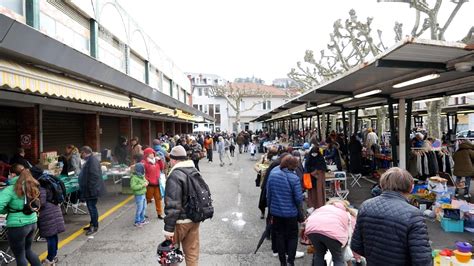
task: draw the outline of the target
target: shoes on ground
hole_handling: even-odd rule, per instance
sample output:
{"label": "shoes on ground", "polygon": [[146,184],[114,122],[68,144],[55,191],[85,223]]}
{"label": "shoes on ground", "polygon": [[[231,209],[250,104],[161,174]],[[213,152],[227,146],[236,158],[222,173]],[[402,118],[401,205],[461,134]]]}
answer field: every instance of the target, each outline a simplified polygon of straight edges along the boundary
{"label": "shoes on ground", "polygon": [[229,163],[229,165],[232,165],[232,163]]}
{"label": "shoes on ground", "polygon": [[88,231],[87,229],[86,236],[95,235],[93,234],[97,233],[98,229],[99,228],[91,226],[89,229]]}
{"label": "shoes on ground", "polygon": [[146,215],[144,215],[144,218],[146,219],[150,218]]}
{"label": "shoes on ground", "polygon": [[[296,251],[295,258],[296,259],[304,257],[304,252]],[[272,254],[274,257],[278,257],[278,253],[274,253]]]}
{"label": "shoes on ground", "polygon": [[470,194],[466,194],[465,193],[464,198],[470,198],[472,196]]}
{"label": "shoes on ground", "polygon": [[141,222],[142,225],[146,225],[150,223],[150,221],[145,219],[143,222]]}
{"label": "shoes on ground", "polygon": [[161,215],[158,215],[158,219],[163,220],[165,218]]}
{"label": "shoes on ground", "polygon": [[141,223],[134,223],[134,226],[140,228],[144,227],[143,226],[143,224]]}
{"label": "shoes on ground", "polygon": [[296,251],[295,257],[296,259],[304,257],[305,253],[304,252]]}
{"label": "shoes on ground", "polygon": [[42,263],[42,265],[48,266],[52,266],[56,265],[56,263],[53,258],[53,261],[51,261],[47,259],[45,259]]}
{"label": "shoes on ground", "polygon": [[264,214],[261,214],[260,219],[264,219],[265,218]]}
{"label": "shoes on ground", "polygon": [[84,226],[83,230],[86,231],[90,230],[91,226],[92,225],[89,225],[85,227]]}

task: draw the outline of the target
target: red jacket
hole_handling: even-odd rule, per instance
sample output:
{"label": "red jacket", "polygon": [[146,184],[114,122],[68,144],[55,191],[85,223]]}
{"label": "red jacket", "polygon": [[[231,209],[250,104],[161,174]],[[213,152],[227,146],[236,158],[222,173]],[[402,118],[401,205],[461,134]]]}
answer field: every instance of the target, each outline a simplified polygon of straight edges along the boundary
{"label": "red jacket", "polygon": [[145,177],[151,186],[157,186],[159,185],[159,181],[161,170],[165,169],[164,168],[164,162],[161,160],[156,159],[156,160],[155,164],[153,164],[148,160],[147,156],[152,153],[156,156],[155,152],[151,148],[147,148],[144,152],[145,157],[142,162],[144,164],[145,170]]}

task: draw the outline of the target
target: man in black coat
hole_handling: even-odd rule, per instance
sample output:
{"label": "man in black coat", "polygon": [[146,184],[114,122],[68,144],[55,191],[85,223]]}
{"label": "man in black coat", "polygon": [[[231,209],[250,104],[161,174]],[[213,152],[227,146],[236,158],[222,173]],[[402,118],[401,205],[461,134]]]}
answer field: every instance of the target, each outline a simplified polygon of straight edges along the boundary
{"label": "man in black coat", "polygon": [[90,226],[84,228],[84,230],[87,230],[86,235],[90,235],[95,234],[98,230],[98,220],[99,216],[98,211],[96,206],[99,197],[105,193],[105,185],[102,176],[101,166],[99,160],[92,154],[92,150],[89,146],[85,146],[81,148],[81,156],[86,162],[83,167],[79,175],[80,199],[85,200],[88,208],[91,219]]}
{"label": "man in black coat", "polygon": [[423,266],[432,265],[431,247],[430,247],[427,228],[422,214],[420,210],[409,204],[407,197],[410,193],[413,187],[413,178],[406,170],[395,167],[383,174],[380,180],[380,185],[383,191],[381,195],[364,202],[359,210],[356,225],[351,242],[351,249],[358,254],[364,256],[367,260],[367,265],[418,265]]}

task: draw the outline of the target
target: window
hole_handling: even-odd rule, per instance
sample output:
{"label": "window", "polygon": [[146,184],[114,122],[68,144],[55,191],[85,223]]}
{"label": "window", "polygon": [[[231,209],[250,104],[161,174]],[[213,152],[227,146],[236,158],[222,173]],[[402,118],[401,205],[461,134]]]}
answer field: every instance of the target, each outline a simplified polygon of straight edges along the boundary
{"label": "window", "polygon": [[24,9],[23,5],[24,1],[12,0],[0,0],[0,6],[2,6],[20,15],[24,15]]}
{"label": "window", "polygon": [[271,110],[271,101],[263,101],[262,104],[262,110]]}
{"label": "window", "polygon": [[205,96],[209,96],[209,88],[204,88],[204,94]]}
{"label": "window", "polygon": [[198,96],[202,96],[203,94],[203,88],[199,87],[201,88],[198,88]]}
{"label": "window", "polygon": [[215,107],[215,112],[216,114],[220,114],[220,104],[216,104]]}
{"label": "window", "polygon": [[193,108],[198,109],[198,105],[197,104],[193,104]]}
{"label": "window", "polygon": [[245,109],[245,101],[241,100],[240,107],[240,109],[241,111]]}

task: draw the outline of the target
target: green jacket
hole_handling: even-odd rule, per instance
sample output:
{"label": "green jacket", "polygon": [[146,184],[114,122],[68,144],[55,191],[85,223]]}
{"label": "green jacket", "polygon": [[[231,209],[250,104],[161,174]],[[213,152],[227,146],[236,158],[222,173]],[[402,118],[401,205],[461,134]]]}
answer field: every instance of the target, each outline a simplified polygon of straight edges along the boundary
{"label": "green jacket", "polygon": [[[22,212],[24,203],[24,197],[18,197],[14,190],[15,185],[19,177],[15,177],[10,181],[10,185],[2,190],[0,193],[0,214],[7,214],[7,227],[21,227],[26,225],[33,224],[37,222],[37,214],[33,213],[29,215],[26,215]],[[19,210],[19,212],[15,212],[9,213],[9,209]]]}
{"label": "green jacket", "polygon": [[145,187],[146,180],[144,175],[140,176],[141,175],[132,174],[130,182],[130,186],[135,196],[136,195],[144,195],[146,192],[146,185]]}

